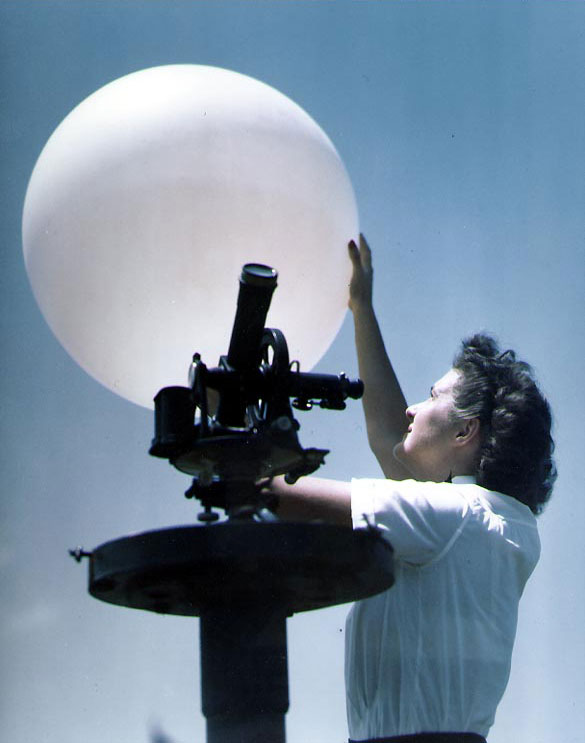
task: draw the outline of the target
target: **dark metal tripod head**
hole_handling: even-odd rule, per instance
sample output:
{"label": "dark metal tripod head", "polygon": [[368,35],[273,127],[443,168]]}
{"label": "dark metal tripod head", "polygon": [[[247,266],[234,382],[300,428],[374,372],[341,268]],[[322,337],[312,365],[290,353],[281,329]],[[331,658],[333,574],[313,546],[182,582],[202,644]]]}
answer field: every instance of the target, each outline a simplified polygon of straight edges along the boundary
{"label": "dark metal tripod head", "polygon": [[[210,510],[214,507],[223,508],[230,518],[251,517],[265,506],[258,482],[282,474],[290,482],[313,472],[323,463],[327,450],[301,447],[297,434],[299,425],[291,409],[308,410],[316,403],[323,408],[343,410],[347,397],[357,399],[364,393],[361,380],[349,380],[344,374],[330,375],[300,372],[298,362],[290,363],[286,340],[281,330],[264,328],[271,299],[277,280],[277,271],[260,264],[246,264],[242,269],[236,314],[227,355],[221,356],[217,368],[207,368],[199,354],[194,354],[189,374],[189,387],[165,387],[155,396],[155,434],[149,454],[166,459],[177,469],[193,477],[193,484],[185,495],[198,497],[206,509],[200,518],[210,521],[218,517]],[[218,401],[216,412],[210,411],[210,390],[215,391]]]}

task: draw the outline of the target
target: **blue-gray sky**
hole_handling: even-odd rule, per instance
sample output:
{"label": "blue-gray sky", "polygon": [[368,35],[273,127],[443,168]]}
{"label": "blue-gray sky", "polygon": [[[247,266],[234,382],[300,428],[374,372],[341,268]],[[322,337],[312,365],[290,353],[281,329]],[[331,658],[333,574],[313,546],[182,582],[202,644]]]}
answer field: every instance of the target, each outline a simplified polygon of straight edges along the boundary
{"label": "blue-gray sky", "polygon": [[[86,571],[67,557],[67,548],[81,543],[88,548],[130,532],[193,521],[193,506],[184,500],[185,478],[146,454],[152,432],[152,415],[101,387],[72,362],[49,331],[32,297],[22,261],[20,223],[26,185],[37,157],[54,128],[77,103],[108,81],[144,67],[180,62],[216,65],[251,75],[279,89],[301,105],[327,131],[345,162],[357,195],[362,228],[373,246],[376,270],[375,299],[388,346],[408,399],[415,402],[448,367],[460,337],[477,329],[489,329],[533,364],[555,411],[559,477],[555,495],[540,522],[543,556],[523,598],[510,685],[498,712],[489,743],[578,743],[585,728],[585,665],[584,496],[579,468],[584,450],[585,177],[585,4],[581,2],[367,1],[247,2],[3,0],[0,4],[1,219],[2,471],[0,564],[2,572],[0,737],[14,743],[143,742],[157,725],[176,743],[205,739],[200,711],[197,620],[144,614],[99,603],[86,594]],[[344,607],[294,617],[288,624],[291,706],[287,722],[289,743],[341,742],[346,738],[342,668]],[[356,402],[344,413],[315,411],[302,415],[301,443],[332,448],[322,475],[337,478],[380,474],[366,444],[360,407]],[[319,367],[329,372],[356,371],[349,320]]]}

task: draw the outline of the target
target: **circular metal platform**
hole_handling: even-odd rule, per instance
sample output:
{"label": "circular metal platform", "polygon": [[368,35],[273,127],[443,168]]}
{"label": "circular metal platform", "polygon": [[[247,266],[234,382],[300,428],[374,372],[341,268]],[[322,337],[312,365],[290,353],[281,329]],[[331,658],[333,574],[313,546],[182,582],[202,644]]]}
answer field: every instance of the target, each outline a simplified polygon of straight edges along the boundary
{"label": "circular metal platform", "polygon": [[127,536],[105,543],[92,551],[89,573],[89,591],[94,597],[113,604],[167,614],[197,616],[210,609],[238,605],[279,605],[287,614],[326,607],[365,598],[389,588],[393,583],[392,547],[372,530],[355,531],[342,527],[318,523],[307,524],[282,522],[267,523],[227,521],[219,524],[200,526],[175,527]]}

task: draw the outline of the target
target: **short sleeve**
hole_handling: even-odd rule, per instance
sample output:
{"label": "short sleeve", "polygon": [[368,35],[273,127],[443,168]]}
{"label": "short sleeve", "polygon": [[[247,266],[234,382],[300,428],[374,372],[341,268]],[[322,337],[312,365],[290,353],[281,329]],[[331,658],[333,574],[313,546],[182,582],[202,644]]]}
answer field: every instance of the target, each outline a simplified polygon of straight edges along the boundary
{"label": "short sleeve", "polygon": [[377,479],[353,479],[351,493],[352,520],[354,529],[376,526],[393,547],[396,558],[405,562],[421,565],[435,560],[449,548],[463,528],[469,510],[467,502],[457,487],[449,483],[420,482],[413,480],[400,481]]}

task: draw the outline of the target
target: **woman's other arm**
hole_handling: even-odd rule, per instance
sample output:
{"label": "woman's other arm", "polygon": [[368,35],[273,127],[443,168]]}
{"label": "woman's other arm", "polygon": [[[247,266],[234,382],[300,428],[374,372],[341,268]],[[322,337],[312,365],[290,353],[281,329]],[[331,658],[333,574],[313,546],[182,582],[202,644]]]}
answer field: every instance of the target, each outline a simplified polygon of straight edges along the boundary
{"label": "woman's other arm", "polygon": [[369,444],[387,478],[402,480],[413,476],[395,459],[393,453],[394,448],[402,439],[408,424],[405,414],[407,404],[385,347],[373,306],[372,296],[373,278],[371,251],[364,237],[360,236],[359,248],[353,240],[349,245],[349,253],[353,268],[350,290],[349,306],[353,314],[356,346],[360,375],[365,387],[362,400]]}

